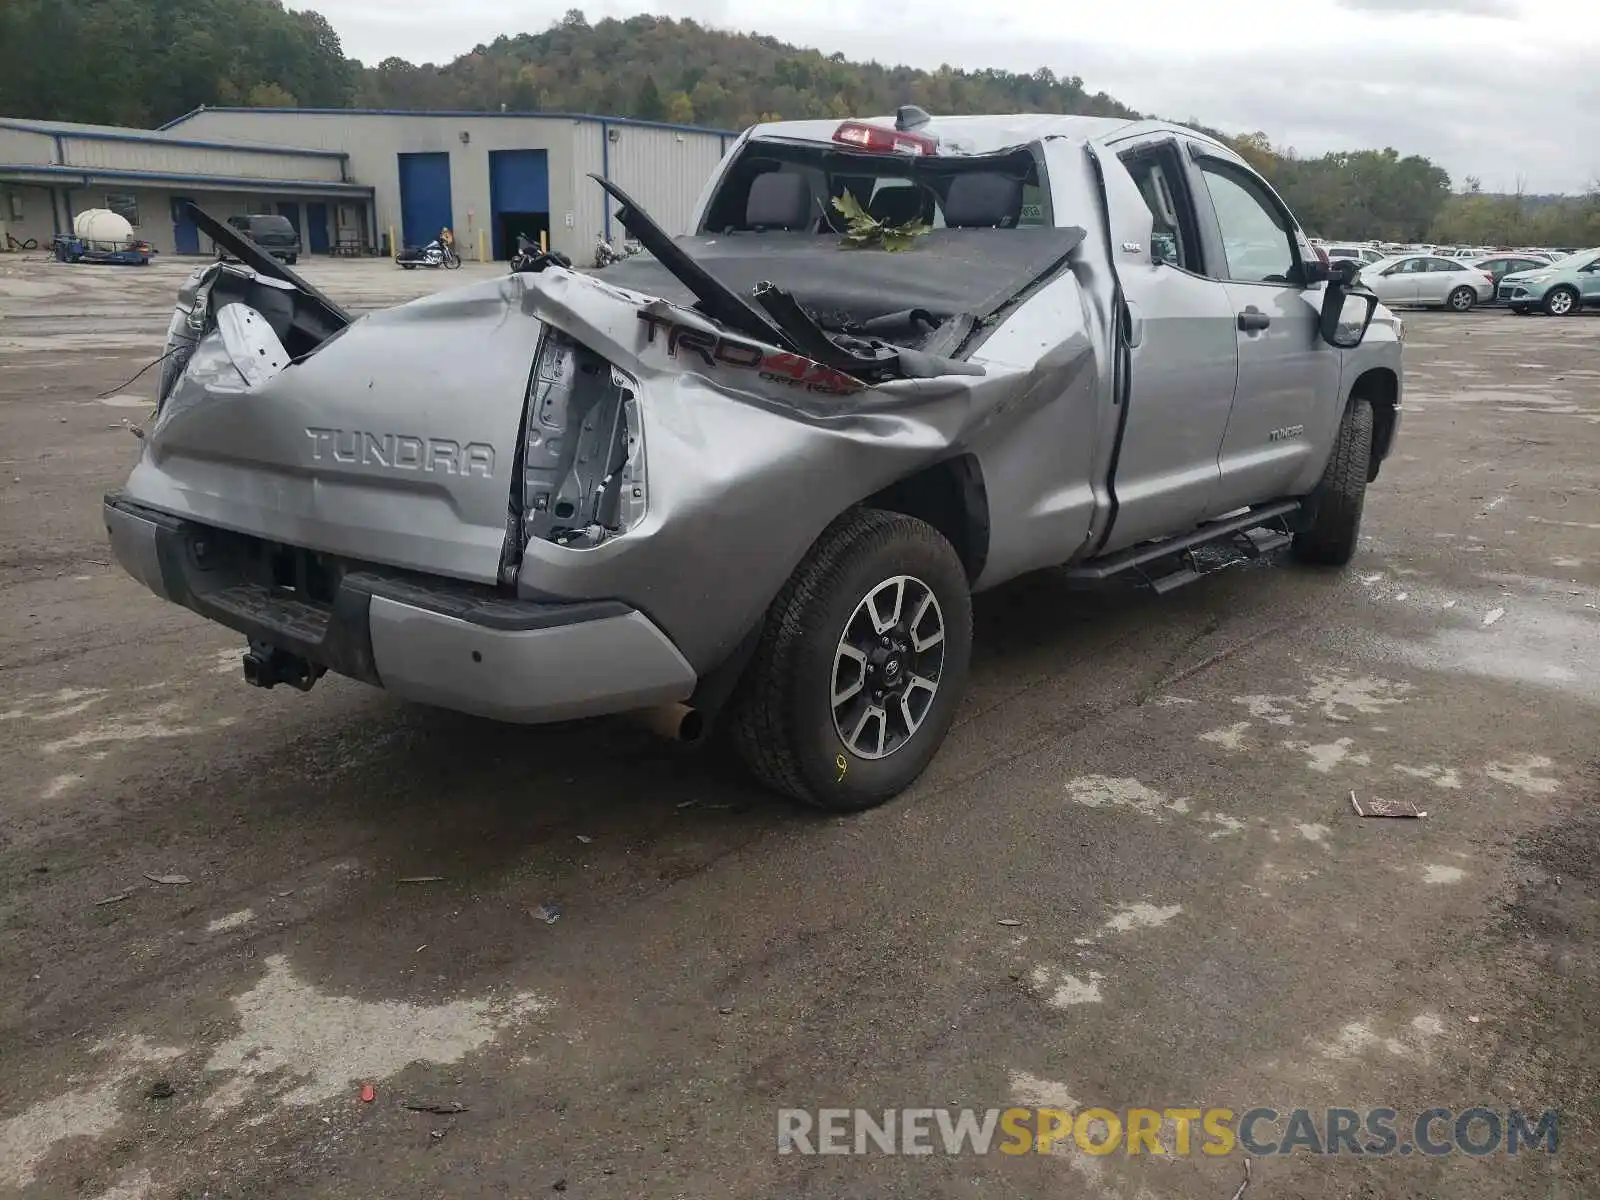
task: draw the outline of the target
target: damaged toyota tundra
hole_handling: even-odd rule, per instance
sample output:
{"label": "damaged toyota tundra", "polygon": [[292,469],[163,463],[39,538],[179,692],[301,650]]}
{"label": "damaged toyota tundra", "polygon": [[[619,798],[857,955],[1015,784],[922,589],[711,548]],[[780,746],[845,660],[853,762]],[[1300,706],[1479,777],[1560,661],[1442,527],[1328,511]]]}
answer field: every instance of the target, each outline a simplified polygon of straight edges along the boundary
{"label": "damaged toyota tundra", "polygon": [[927,767],[953,723],[969,670],[972,594],[1037,569],[1080,583],[1133,582],[1165,592],[1220,566],[1284,550],[1300,563],[1341,567],[1356,551],[1364,494],[1394,444],[1401,412],[1403,326],[1345,267],[1320,263],[1284,202],[1236,153],[1201,133],[1166,123],[1063,116],[933,116],[910,106],[880,119],[759,124],[737,138],[702,195],[686,235],[670,236],[613,181],[595,178],[621,225],[647,252],[592,274],[541,253],[511,273],[353,319],[338,303],[201,212],[196,220],[240,261],[205,266],[183,288],[172,320],[155,413],[126,486],[105,498],[104,516],[118,561],[155,593],[244,635],[244,678],[306,689],[329,670],[417,701],[522,724],[628,712],[687,740],[719,723],[762,783],[826,810],[864,809],[900,793]]}

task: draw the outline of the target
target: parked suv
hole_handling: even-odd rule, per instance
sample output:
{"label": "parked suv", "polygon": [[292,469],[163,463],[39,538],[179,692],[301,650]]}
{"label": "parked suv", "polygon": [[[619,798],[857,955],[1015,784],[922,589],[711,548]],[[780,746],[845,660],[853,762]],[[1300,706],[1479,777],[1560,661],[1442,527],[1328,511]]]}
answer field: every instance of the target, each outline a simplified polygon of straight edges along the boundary
{"label": "parked suv", "polygon": [[1512,312],[1521,315],[1537,308],[1552,316],[1576,315],[1585,307],[1600,306],[1600,249],[1590,249],[1576,253],[1554,263],[1505,275],[1500,281],[1497,292],[1498,298],[1509,306]]}
{"label": "parked suv", "polygon": [[410,699],[525,724],[642,709],[653,726],[694,738],[719,714],[753,773],[772,788],[830,811],[865,809],[907,788],[934,756],[961,704],[973,637],[971,594],[1040,568],[1087,587],[1117,578],[1169,591],[1224,563],[1287,549],[1302,563],[1341,567],[1357,552],[1364,494],[1390,452],[1401,417],[1402,326],[1347,264],[1324,264],[1279,196],[1237,153],[1201,132],[1162,122],[1052,115],[935,117],[909,107],[891,118],[763,123],[740,136],[708,185],[685,236],[673,238],[614,183],[594,177],[642,253],[589,276],[551,255],[530,256],[522,270],[357,318],[202,212],[195,219],[248,265],[204,267],[179,292],[158,403],[130,479],[103,510],[118,561],[154,592],[245,635],[245,681],[307,689],[329,669]]}
{"label": "parked suv", "polygon": [[[227,217],[227,224],[271,255],[287,264],[295,264],[301,252],[301,241],[294,225],[285,216],[274,214],[253,214]],[[222,247],[217,247],[218,261],[225,261],[228,256]]]}

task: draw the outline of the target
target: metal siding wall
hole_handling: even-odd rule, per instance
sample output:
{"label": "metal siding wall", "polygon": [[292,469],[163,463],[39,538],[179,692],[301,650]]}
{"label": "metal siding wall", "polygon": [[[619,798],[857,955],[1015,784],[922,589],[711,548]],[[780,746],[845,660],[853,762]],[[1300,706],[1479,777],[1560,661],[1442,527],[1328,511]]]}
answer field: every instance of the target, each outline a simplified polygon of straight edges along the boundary
{"label": "metal siding wall", "polygon": [[51,136],[22,131],[6,127],[0,127],[0,163],[46,165],[54,163],[54,140]]}
{"label": "metal siding wall", "polygon": [[[641,204],[670,235],[686,234],[700,193],[721,159],[721,140],[718,136],[621,125],[611,127],[617,131],[617,140],[609,145],[609,178]],[[620,237],[622,232],[613,225],[613,238]]]}
{"label": "metal siding wall", "polygon": [[[50,190],[32,185],[0,181],[0,223],[17,241],[36,240],[41,248],[47,248],[56,231],[51,209],[52,200]],[[23,214],[21,220],[12,220],[11,196],[17,197],[22,204]]]}
{"label": "metal siding wall", "polygon": [[605,127],[599,123],[574,124],[571,132],[573,153],[569,184],[573,198],[571,206],[566,212],[552,214],[552,226],[564,225],[568,212],[573,216],[573,226],[561,230],[570,238],[571,246],[561,245],[560,249],[571,256],[576,265],[589,265],[593,260],[593,246],[603,234],[605,206],[613,203],[589,176],[602,174],[606,165]]}
{"label": "metal siding wall", "polygon": [[230,177],[339,182],[341,177],[339,160],[327,157],[284,154],[243,153],[178,146],[167,146],[152,142],[108,141],[85,138],[63,137],[64,160],[69,165],[97,168]]}

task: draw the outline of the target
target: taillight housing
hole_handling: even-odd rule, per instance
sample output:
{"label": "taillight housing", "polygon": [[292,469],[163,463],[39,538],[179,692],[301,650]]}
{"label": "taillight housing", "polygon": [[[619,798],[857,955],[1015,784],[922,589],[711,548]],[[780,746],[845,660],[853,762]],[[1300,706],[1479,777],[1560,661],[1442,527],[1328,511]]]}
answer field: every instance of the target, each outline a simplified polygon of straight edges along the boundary
{"label": "taillight housing", "polygon": [[845,121],[838,126],[833,135],[835,142],[872,152],[905,154],[914,156],[936,154],[938,149],[937,139],[927,135],[894,129],[859,121]]}
{"label": "taillight housing", "polygon": [[574,549],[589,548],[634,529],[644,517],[647,505],[644,435],[637,380],[563,332],[548,326],[541,340],[530,382],[522,448],[518,512],[522,545],[535,536]]}

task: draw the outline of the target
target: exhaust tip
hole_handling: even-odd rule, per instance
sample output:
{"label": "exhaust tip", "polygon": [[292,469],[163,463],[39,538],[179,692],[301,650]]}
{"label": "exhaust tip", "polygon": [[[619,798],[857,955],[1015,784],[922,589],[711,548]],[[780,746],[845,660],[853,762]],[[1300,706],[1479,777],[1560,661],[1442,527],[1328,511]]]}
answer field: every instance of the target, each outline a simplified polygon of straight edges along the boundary
{"label": "exhaust tip", "polygon": [[693,746],[703,741],[707,731],[707,724],[703,712],[680,702],[637,711],[629,715],[636,723],[661,737],[681,744]]}
{"label": "exhaust tip", "polygon": [[697,709],[687,707],[679,723],[677,739],[685,744],[696,745],[704,740],[707,724],[703,714]]}

